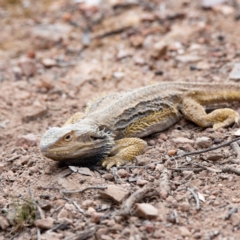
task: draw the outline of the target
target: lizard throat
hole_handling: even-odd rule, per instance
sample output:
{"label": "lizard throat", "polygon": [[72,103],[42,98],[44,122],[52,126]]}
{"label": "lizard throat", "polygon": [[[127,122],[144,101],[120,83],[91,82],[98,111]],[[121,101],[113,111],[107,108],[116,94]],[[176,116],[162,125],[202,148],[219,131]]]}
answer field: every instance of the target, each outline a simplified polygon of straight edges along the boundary
{"label": "lizard throat", "polygon": [[59,164],[61,166],[76,166],[87,167],[91,167],[97,165],[97,164],[102,162],[102,160],[103,160],[107,157],[109,153],[111,148],[107,147],[103,147],[105,148],[99,149],[99,152],[91,155],[86,155],[82,157],[71,158],[67,158],[63,160],[65,161],[60,161]]}

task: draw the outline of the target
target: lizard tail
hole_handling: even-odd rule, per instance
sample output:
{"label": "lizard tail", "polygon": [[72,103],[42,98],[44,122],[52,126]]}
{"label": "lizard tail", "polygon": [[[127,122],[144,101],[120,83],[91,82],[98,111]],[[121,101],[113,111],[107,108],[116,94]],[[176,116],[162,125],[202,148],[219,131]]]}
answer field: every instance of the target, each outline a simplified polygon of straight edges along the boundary
{"label": "lizard tail", "polygon": [[223,87],[218,85],[214,85],[211,87],[210,85],[209,88],[204,91],[194,91],[189,93],[188,96],[195,100],[199,103],[205,105],[218,103],[231,102],[240,102],[240,87],[239,87],[236,85],[230,85]]}

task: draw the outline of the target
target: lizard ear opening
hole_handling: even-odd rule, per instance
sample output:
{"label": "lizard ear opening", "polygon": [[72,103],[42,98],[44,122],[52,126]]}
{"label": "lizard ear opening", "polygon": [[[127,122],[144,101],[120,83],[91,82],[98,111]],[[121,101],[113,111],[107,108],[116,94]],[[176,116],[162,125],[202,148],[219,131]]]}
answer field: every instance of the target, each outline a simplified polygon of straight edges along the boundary
{"label": "lizard ear opening", "polygon": [[94,141],[101,140],[101,139],[105,139],[107,137],[103,136],[90,136],[90,139]]}

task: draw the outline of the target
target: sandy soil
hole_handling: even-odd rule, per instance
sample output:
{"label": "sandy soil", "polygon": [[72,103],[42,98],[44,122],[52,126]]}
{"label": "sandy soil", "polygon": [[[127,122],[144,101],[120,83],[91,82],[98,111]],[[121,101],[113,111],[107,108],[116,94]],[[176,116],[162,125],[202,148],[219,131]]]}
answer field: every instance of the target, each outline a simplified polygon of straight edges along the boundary
{"label": "sandy soil", "polygon": [[[240,37],[238,1],[207,6],[204,2],[210,3],[215,1],[176,1],[156,0],[148,1],[108,0],[92,4],[75,1],[0,1],[0,25],[1,29],[0,46],[0,200],[0,239],[105,239],[240,239],[240,217],[238,211],[240,200],[239,171],[231,171],[239,168],[236,147],[226,146],[213,151],[181,158],[171,162],[170,157],[188,152],[219,145],[232,139],[237,129],[232,127],[215,131],[211,129],[202,129],[184,119],[166,131],[147,138],[148,150],[125,168],[113,169],[108,171],[102,167],[97,170],[60,168],[56,163],[42,156],[39,149],[39,143],[42,135],[49,127],[60,126],[75,112],[82,111],[91,100],[106,94],[160,82],[186,81],[225,83],[235,81],[229,78],[229,73],[239,60],[240,48]],[[138,190],[142,191],[140,199],[134,199],[134,203],[126,215],[121,214],[126,199]],[[88,189],[79,193],[67,194],[63,191],[80,190],[90,186],[108,187],[108,189]],[[130,168],[136,166],[143,166],[148,164],[148,168]],[[238,105],[234,105],[234,109],[240,112]]]}

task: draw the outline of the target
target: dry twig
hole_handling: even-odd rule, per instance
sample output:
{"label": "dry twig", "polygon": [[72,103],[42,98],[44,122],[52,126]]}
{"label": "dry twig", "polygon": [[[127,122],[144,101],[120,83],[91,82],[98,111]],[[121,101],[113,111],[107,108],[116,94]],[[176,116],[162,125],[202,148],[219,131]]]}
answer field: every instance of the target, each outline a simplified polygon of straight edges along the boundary
{"label": "dry twig", "polygon": [[[217,146],[208,148],[201,150],[189,152],[181,155],[176,156],[170,160],[172,160],[172,161],[180,158],[199,154],[204,153],[218,149],[223,147],[228,146],[234,142],[239,141],[240,139],[240,137],[233,139]],[[145,168],[149,167],[152,163],[148,164],[144,166],[133,166],[130,168]],[[153,164],[158,165],[156,164],[161,164],[164,162],[162,161],[156,161],[158,162],[153,162]],[[127,168],[125,167],[118,167],[121,168]]]}
{"label": "dry twig", "polygon": [[45,218],[45,214],[41,207],[37,204],[34,198],[34,197],[33,193],[31,189],[29,189],[29,194],[32,200],[32,202],[36,207],[38,212],[41,219],[44,219]]}
{"label": "dry twig", "polygon": [[54,228],[52,228],[45,232],[48,233],[55,231],[59,229],[62,230],[67,228],[68,224],[66,223],[62,223],[58,224],[54,226],[52,227]]}
{"label": "dry twig", "polygon": [[230,208],[230,209],[227,214],[225,218],[225,220],[231,219],[230,218],[233,213],[237,213],[238,212],[238,208],[237,207],[234,207]]}
{"label": "dry twig", "polygon": [[160,187],[166,190],[168,194],[171,190],[170,183],[170,179],[172,175],[172,171],[166,168],[164,168],[164,169],[160,176]]}
{"label": "dry twig", "polygon": [[179,166],[181,167],[175,168],[168,167],[169,170],[176,171],[201,171],[202,169],[203,168],[198,168],[190,167],[186,168],[188,167],[183,167]]}
{"label": "dry twig", "polygon": [[237,141],[240,140],[240,137],[233,139],[217,146],[204,149],[196,151],[189,152],[175,157],[173,158],[177,159],[188,156],[193,155],[199,154],[215,150],[223,147],[228,146],[232,143]]}
{"label": "dry twig", "polygon": [[[37,208],[37,210],[39,214],[41,219],[44,219],[45,217],[45,215],[43,211],[40,206],[36,203],[32,190],[29,188],[29,194],[33,203]],[[37,240],[41,240],[41,233],[39,227],[37,227]]]}
{"label": "dry twig", "polygon": [[11,162],[20,158],[22,155],[15,155],[13,156],[7,160],[5,161],[7,162]]}
{"label": "dry twig", "polygon": [[144,187],[134,192],[129,198],[124,201],[118,214],[122,216],[129,216],[131,212],[131,209],[135,203],[141,201],[146,195],[148,193],[153,190],[153,189],[148,186],[150,185],[145,185]]}
{"label": "dry twig", "polygon": [[191,164],[202,168],[211,172],[220,173],[223,171],[220,169],[216,169],[209,167],[203,165],[198,163],[191,163]]}
{"label": "dry twig", "polygon": [[79,212],[85,216],[86,216],[86,214],[83,209],[79,207],[79,206],[75,201],[70,199],[66,197],[63,198],[70,202],[74,204],[74,205],[78,210]]}
{"label": "dry twig", "polygon": [[67,194],[77,193],[81,193],[87,190],[94,189],[99,189],[103,190],[107,188],[107,186],[90,186],[79,190],[73,191],[64,191],[63,189],[62,193]]}
{"label": "dry twig", "polygon": [[236,163],[239,163],[240,161],[240,148],[237,142],[234,142],[230,144],[231,148],[237,153],[237,159],[233,161]]}
{"label": "dry twig", "polygon": [[96,229],[97,228],[93,227],[92,228],[82,231],[81,232],[74,235],[75,236],[70,236],[63,239],[64,240],[84,240],[94,235],[96,231]]}
{"label": "dry twig", "polygon": [[118,168],[115,167],[111,168],[111,171],[114,177],[115,182],[118,183],[122,183],[122,181],[119,175],[118,174],[117,169]]}
{"label": "dry twig", "polygon": [[224,172],[229,173],[233,173],[240,176],[240,169],[236,169],[235,167],[227,166],[225,168],[224,166],[221,170]]}
{"label": "dry twig", "polygon": [[200,208],[200,201],[198,196],[199,195],[195,193],[194,190],[190,189],[192,188],[187,187],[187,190],[192,194],[195,199],[196,203],[196,209],[199,210]]}
{"label": "dry twig", "polygon": [[198,196],[199,195],[195,193],[194,190],[190,189],[192,188],[186,187],[182,187],[184,188],[180,188],[176,191],[187,190],[192,194],[195,199],[196,203],[196,209],[199,210],[200,208],[200,201]]}
{"label": "dry twig", "polygon": [[41,240],[41,233],[39,228],[37,226],[37,240]]}
{"label": "dry twig", "polygon": [[173,212],[175,218],[175,222],[178,224],[179,223],[177,211],[174,209]]}

